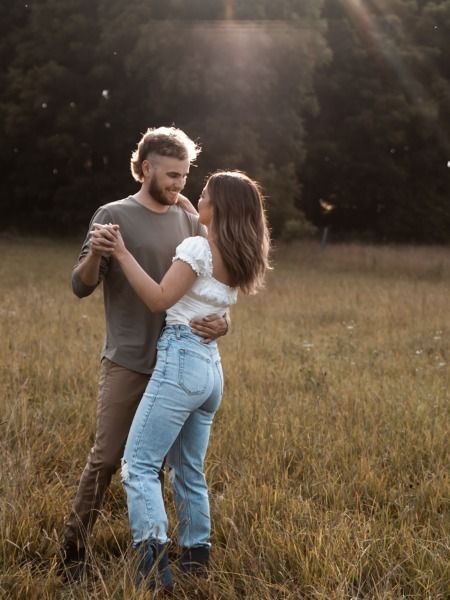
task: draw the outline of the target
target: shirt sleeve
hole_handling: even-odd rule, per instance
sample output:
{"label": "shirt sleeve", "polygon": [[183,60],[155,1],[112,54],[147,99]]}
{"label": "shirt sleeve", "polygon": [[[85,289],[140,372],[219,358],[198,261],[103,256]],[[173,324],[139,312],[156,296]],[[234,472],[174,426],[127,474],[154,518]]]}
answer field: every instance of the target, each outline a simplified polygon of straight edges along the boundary
{"label": "shirt sleeve", "polygon": [[[83,297],[90,294],[106,276],[109,268],[110,259],[107,255],[102,255],[99,272],[99,278],[97,284],[94,286],[89,286],[83,283],[78,275],[75,271],[72,271],[72,288],[74,293],[79,297]],[[73,267],[75,269],[85,257],[88,253],[90,244],[90,232],[94,223],[106,224],[112,222],[111,216],[108,210],[104,207],[100,207],[94,214],[90,222],[87,235],[84,241],[79,255],[77,264]]]}
{"label": "shirt sleeve", "polygon": [[203,237],[198,236],[187,238],[177,246],[175,256],[172,261],[181,260],[190,265],[194,272],[198,275],[211,276],[212,272],[212,257],[208,241]]}

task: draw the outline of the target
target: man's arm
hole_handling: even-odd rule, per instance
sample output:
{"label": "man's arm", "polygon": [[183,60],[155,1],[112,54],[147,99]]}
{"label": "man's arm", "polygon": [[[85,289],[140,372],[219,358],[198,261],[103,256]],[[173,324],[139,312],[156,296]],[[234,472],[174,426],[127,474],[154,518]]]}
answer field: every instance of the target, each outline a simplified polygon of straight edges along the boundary
{"label": "man's arm", "polygon": [[90,295],[96,288],[102,279],[101,273],[102,261],[105,260],[101,253],[99,253],[90,249],[85,256],[72,271],[72,287],[74,294],[81,298]]}
{"label": "man's arm", "polygon": [[98,210],[92,220],[90,226],[90,230],[86,238],[81,251],[78,264],[74,268],[72,272],[72,289],[75,295],[81,298],[88,296],[94,291],[107,272],[109,264],[109,259],[108,254],[112,251],[111,237],[99,235],[93,223],[95,219],[104,220],[108,215],[102,215]]}
{"label": "man's arm", "polygon": [[195,319],[190,321],[190,326],[194,334],[201,336],[204,343],[208,343],[218,338],[227,334],[231,323],[229,311],[226,311],[223,315],[217,314],[208,315],[208,316],[201,319]]}

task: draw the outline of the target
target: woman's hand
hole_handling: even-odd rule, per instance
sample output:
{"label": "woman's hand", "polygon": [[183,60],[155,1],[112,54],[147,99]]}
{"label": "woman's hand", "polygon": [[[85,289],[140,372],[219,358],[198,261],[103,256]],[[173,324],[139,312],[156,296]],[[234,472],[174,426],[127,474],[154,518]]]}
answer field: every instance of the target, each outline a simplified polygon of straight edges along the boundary
{"label": "woman's hand", "polygon": [[121,235],[119,225],[113,224],[99,224],[95,223],[91,235],[91,244],[94,250],[106,252],[119,260],[128,253]]}
{"label": "woman's hand", "polygon": [[128,254],[128,251],[125,245],[123,238],[122,238],[119,225],[114,224],[112,225],[108,225],[110,231],[115,237],[115,244],[114,248],[113,255],[116,259],[120,261],[122,257]]}
{"label": "woman's hand", "polygon": [[105,255],[110,256],[115,248],[116,242],[116,236],[113,230],[110,229],[110,226],[97,223],[94,223],[91,231],[90,232],[90,248],[93,253],[97,255]]}
{"label": "woman's hand", "polygon": [[189,200],[189,199],[184,196],[180,194],[179,193],[177,201],[177,205],[181,207],[184,211],[195,215],[198,215],[198,211],[196,209]]}

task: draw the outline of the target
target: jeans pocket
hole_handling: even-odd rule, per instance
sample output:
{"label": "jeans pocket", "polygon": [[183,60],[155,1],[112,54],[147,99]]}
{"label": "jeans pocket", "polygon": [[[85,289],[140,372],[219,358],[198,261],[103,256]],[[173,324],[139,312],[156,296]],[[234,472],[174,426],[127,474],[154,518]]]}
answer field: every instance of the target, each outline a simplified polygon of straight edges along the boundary
{"label": "jeans pocket", "polygon": [[199,395],[204,393],[209,383],[210,375],[210,359],[200,354],[190,350],[180,349],[179,354],[178,382],[181,388],[189,395]]}

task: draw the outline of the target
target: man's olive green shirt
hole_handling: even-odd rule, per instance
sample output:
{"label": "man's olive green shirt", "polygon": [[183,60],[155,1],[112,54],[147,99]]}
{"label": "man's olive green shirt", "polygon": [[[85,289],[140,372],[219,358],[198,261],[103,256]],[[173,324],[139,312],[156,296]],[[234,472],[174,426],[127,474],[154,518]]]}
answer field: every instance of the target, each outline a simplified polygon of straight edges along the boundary
{"label": "man's olive green shirt", "polygon": [[[118,263],[113,257],[102,256],[98,283],[103,282],[103,287],[106,327],[106,335],[102,356],[120,365],[137,372],[148,374],[152,372],[156,357],[156,343],[164,323],[165,313],[152,313],[131,288]],[[91,230],[94,223],[109,224],[118,224],[126,246],[141,266],[155,281],[160,282],[163,276],[170,267],[177,245],[189,236],[204,235],[204,231],[198,220],[198,216],[186,212],[176,205],[170,206],[166,213],[157,213],[140,204],[133,196],[107,204],[99,208],[92,218],[89,229]],[[72,276],[72,289],[79,298],[89,295],[98,286],[86,286],[75,271]],[[89,232],[80,251],[79,262],[85,257],[89,249]]]}

